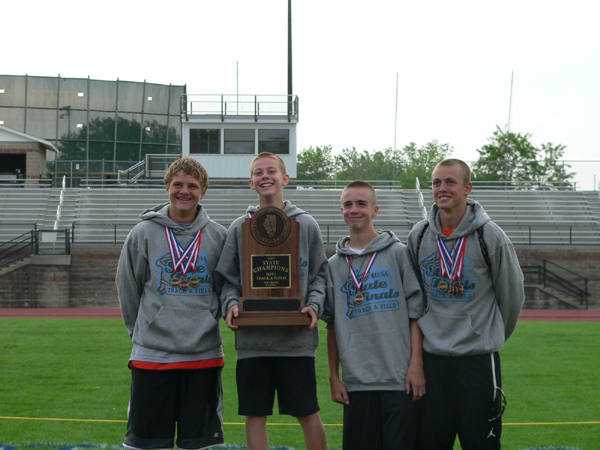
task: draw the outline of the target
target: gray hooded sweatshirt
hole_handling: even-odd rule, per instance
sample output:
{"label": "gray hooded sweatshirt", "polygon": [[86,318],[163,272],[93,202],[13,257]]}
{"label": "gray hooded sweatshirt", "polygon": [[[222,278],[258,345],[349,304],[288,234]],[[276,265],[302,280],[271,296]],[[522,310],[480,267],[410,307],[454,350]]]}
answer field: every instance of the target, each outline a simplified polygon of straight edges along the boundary
{"label": "gray hooded sweatshirt", "polygon": [[[437,204],[432,206],[428,220],[429,226],[423,237],[419,253],[415,255],[419,236],[426,221],[419,222],[410,232],[408,246],[422,281],[426,295],[427,311],[419,321],[419,325],[424,335],[424,350],[434,354],[452,356],[483,354],[499,351],[516,327],[524,299],[523,276],[515,250],[505,233],[493,222],[480,204],[472,199],[467,199],[467,210],[460,223],[450,237],[445,237],[442,232]],[[448,279],[441,276],[440,263],[437,241],[438,236],[442,238],[450,252],[458,239],[467,236],[462,278],[463,292],[457,295],[450,295],[448,288]],[[482,226],[483,238],[489,254],[491,270],[484,258],[477,231]]]}
{"label": "gray hooded sweatshirt", "polygon": [[[223,356],[221,336],[219,326],[220,315],[219,296],[220,281],[215,281],[214,272],[226,238],[226,228],[210,220],[202,206],[198,204],[196,220],[188,226],[179,224],[168,218],[169,202],[149,209],[141,214],[142,222],[135,226],[128,236],[124,244],[117,269],[116,280],[123,319],[134,345],[131,359],[162,363],[211,359]],[[165,226],[175,231],[176,238],[182,248],[186,250],[198,231],[202,229],[200,249],[195,269],[190,269],[184,280],[180,269],[174,275],[172,259],[167,240]]]}
{"label": "gray hooded sweatshirt", "polygon": [[[319,341],[318,328],[306,331],[296,326],[252,326],[243,328],[235,332],[235,343],[238,359],[266,356],[306,356],[315,357]],[[286,201],[284,211],[290,217],[294,217],[299,225],[300,245],[301,294],[305,300],[305,305],[313,308],[319,318],[322,313],[325,296],[325,272],[327,263],[320,229],[316,221],[309,214]],[[216,272],[226,280],[221,295],[223,316],[227,315],[229,308],[239,304],[239,299],[242,295],[241,273],[242,239],[242,225],[249,214],[255,214],[258,210],[258,206],[249,206],[246,214],[233,221],[228,231],[227,239]]]}
{"label": "gray hooded sweatshirt", "polygon": [[[338,242],[336,255],[330,258],[328,267],[327,294],[323,318],[335,331],[342,370],[342,379],[348,391],[387,390],[405,390],[405,380],[411,357],[410,319],[419,319],[423,311],[423,298],[418,278],[414,270],[408,250],[391,231],[379,231],[380,235],[371,241],[362,254],[358,255],[349,248],[350,237],[345,237]],[[373,253],[378,252],[371,268],[366,274],[360,290],[365,299],[358,304],[354,300],[356,289],[346,256],[349,258],[360,283]]]}

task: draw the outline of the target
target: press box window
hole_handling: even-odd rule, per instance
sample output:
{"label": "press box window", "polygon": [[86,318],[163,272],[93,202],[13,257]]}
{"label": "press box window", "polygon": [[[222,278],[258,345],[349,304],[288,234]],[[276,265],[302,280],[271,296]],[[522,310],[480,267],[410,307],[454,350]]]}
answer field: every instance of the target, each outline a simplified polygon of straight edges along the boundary
{"label": "press box window", "polygon": [[220,154],[220,130],[216,129],[190,129],[190,154],[198,153],[203,154]]}
{"label": "press box window", "polygon": [[255,129],[226,129],[224,132],[224,154],[255,154]]}
{"label": "press box window", "polygon": [[259,152],[270,152],[276,154],[289,154],[289,129],[278,129],[272,130],[264,129],[259,131]]}

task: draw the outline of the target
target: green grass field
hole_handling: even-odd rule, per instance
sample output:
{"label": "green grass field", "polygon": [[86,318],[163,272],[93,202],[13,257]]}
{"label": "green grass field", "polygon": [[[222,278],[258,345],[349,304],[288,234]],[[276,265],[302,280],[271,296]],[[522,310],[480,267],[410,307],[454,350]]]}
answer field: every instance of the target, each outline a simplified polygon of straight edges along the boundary
{"label": "green grass field", "polygon": [[[127,365],[131,345],[121,319],[23,319],[1,318],[0,323],[0,446],[19,448],[31,444],[55,444],[54,449],[69,444],[93,444],[120,445],[124,434],[130,375]],[[514,335],[501,352],[504,388],[508,399],[508,407],[504,416],[503,449],[518,450],[536,448],[569,448],[585,450],[600,450],[600,323],[521,322]],[[223,378],[225,396],[224,413],[226,443],[232,446],[245,444],[243,418],[238,416],[235,386],[235,351],[233,347],[233,333],[223,327],[226,362]],[[341,448],[341,406],[330,401],[324,327],[321,323],[322,344],[316,357],[322,420],[326,425],[330,449]],[[274,415],[268,423],[272,447],[304,448],[301,429],[292,417]]]}

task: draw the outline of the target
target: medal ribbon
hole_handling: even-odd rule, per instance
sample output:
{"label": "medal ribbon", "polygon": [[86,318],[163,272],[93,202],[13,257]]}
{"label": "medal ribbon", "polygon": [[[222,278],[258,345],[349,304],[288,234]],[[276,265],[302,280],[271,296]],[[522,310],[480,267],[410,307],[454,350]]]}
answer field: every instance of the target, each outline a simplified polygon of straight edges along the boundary
{"label": "medal ribbon", "polygon": [[437,241],[438,249],[440,257],[440,265],[442,277],[447,277],[450,282],[461,279],[464,266],[464,259],[467,237],[465,236],[457,240],[452,252],[449,251],[443,239],[438,236]]}
{"label": "medal ribbon", "polygon": [[356,287],[357,292],[360,292],[363,283],[366,275],[370,270],[379,252],[371,253],[371,256],[363,274],[362,280],[359,282],[356,274],[352,267],[350,258],[347,254],[346,257],[350,270],[351,275]]}
{"label": "medal ribbon", "polygon": [[186,249],[181,246],[177,240],[174,232],[171,228],[165,227],[168,245],[173,266],[173,273],[176,274],[178,269],[181,269],[182,274],[185,278],[191,267],[192,273],[195,271],[199,253],[201,242],[202,229],[198,231],[195,236]]}

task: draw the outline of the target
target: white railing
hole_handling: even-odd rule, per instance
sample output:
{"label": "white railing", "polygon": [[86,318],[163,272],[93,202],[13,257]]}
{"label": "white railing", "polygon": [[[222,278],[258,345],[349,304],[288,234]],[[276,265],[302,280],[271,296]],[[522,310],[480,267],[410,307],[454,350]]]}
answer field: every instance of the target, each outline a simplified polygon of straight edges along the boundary
{"label": "white railing", "polygon": [[244,95],[228,94],[216,95],[184,94],[181,98],[181,114],[184,119],[191,115],[207,115],[218,116],[223,120],[228,116],[254,116],[256,121],[260,116],[274,116],[287,117],[288,121],[298,119],[298,97],[294,95]]}
{"label": "white railing", "polygon": [[54,225],[54,230],[57,230],[60,221],[64,200],[64,196],[66,188],[66,176],[63,176],[62,184],[62,188],[60,194],[59,203],[57,209],[56,215],[56,219]]}
{"label": "white railing", "polygon": [[418,178],[416,178],[416,188],[420,209],[421,207],[422,216],[425,221],[428,217],[428,215],[427,210],[424,203],[424,198],[422,193],[420,190],[420,183]]}
{"label": "white railing", "polygon": [[[145,174],[145,160],[142,160],[131,167],[125,170],[118,170],[118,174],[117,179],[118,183],[131,183],[138,179]],[[142,169],[131,178],[130,179],[130,174],[140,168]]]}

